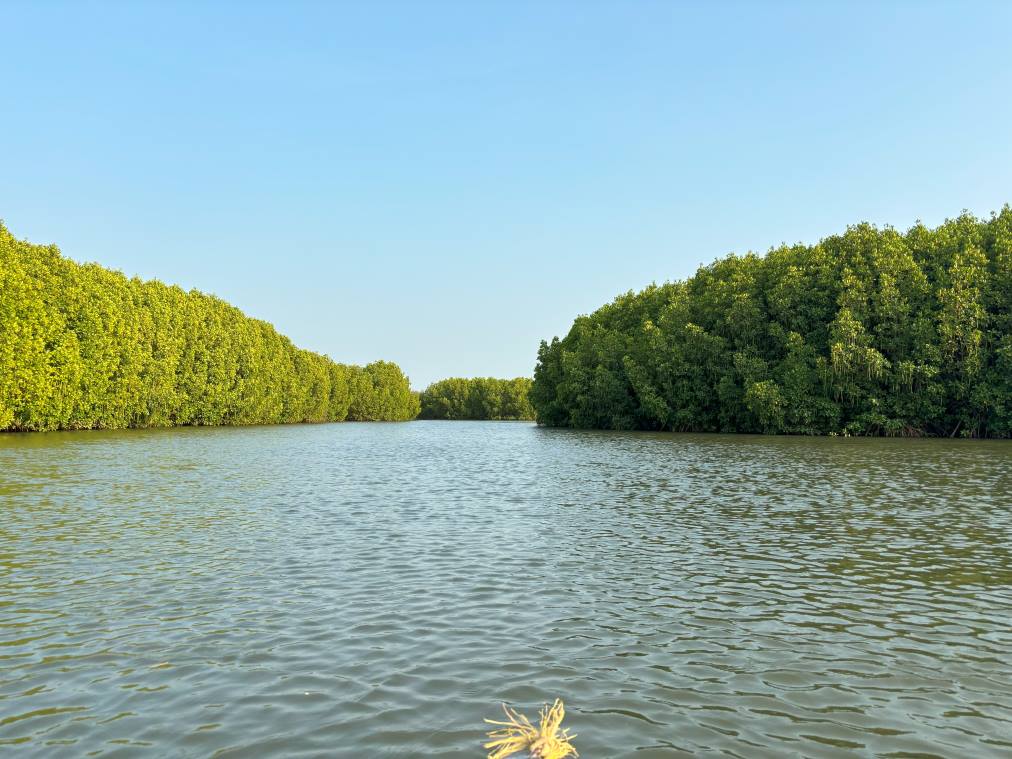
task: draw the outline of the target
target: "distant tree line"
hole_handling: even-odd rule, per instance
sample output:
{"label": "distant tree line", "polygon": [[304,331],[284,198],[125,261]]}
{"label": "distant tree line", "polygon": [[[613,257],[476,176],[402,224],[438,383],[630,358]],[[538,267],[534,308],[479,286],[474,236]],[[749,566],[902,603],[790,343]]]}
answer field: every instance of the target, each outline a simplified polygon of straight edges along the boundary
{"label": "distant tree line", "polygon": [[534,413],[528,395],[532,382],[529,378],[520,377],[513,379],[479,378],[449,378],[429,385],[420,395],[421,406],[420,419],[472,420],[534,420]]}
{"label": "distant tree line", "polygon": [[93,264],[82,265],[62,257],[55,246],[39,246],[18,240],[0,223],[0,430],[39,430],[197,425],[225,425],[364,420],[408,420],[418,415],[418,399],[397,364],[381,361],[362,367],[335,363],[325,356],[299,349],[266,322],[250,318],[216,297],[152,281],[141,281]]}
{"label": "distant tree line", "polygon": [[541,344],[530,397],[541,424],[588,428],[775,433],[991,437],[1012,437],[1012,211],[1008,206],[986,221],[964,214],[932,230],[919,224],[904,232],[861,224],[813,245],[781,246],[764,255],[732,255],[702,268],[689,279],[628,293],[590,315],[578,317],[566,337]]}

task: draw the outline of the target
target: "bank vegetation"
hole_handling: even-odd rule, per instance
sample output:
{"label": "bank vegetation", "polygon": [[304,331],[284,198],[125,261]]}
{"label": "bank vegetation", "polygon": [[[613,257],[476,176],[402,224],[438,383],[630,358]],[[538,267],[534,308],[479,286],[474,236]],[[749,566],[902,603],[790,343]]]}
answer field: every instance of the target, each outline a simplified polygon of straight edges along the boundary
{"label": "bank vegetation", "polygon": [[197,291],[128,277],[95,264],[79,264],[62,256],[56,246],[41,246],[18,240],[0,223],[0,430],[41,430],[204,425],[239,425],[354,420],[408,420],[418,415],[418,399],[398,365],[384,361],[358,366],[338,363],[325,356],[298,348],[265,321],[251,318],[219,298]]}
{"label": "bank vegetation", "polygon": [[1012,210],[1008,206],[985,221],[965,213],[932,229],[919,223],[905,232],[861,223],[812,245],[783,245],[764,254],[731,255],[699,269],[693,277],[624,294],[591,314],[577,318],[566,337],[542,343],[530,397],[539,421],[545,425],[587,428],[770,433],[990,437],[1012,437]]}

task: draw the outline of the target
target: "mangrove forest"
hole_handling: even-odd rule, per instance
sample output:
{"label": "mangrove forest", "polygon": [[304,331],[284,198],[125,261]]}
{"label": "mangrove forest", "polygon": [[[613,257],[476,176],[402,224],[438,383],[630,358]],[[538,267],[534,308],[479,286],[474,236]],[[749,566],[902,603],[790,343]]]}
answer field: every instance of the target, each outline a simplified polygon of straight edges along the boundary
{"label": "mangrove forest", "polygon": [[325,356],[298,348],[266,322],[247,317],[238,309],[213,296],[152,281],[142,281],[94,264],[79,264],[62,256],[56,246],[41,246],[18,240],[0,223],[0,430],[41,430],[201,425],[237,425],[354,420],[406,420],[415,418],[419,410],[417,394],[411,392],[407,378],[396,364],[380,360],[363,367],[336,363]]}
{"label": "mangrove forest", "polygon": [[420,419],[457,420],[534,420],[534,411],[528,397],[532,382],[530,378],[499,379],[488,377],[472,378],[448,378],[429,385],[420,395]]}
{"label": "mangrove forest", "polygon": [[551,426],[616,429],[907,436],[1011,437],[1012,429],[1012,210],[1008,206],[985,221],[966,213],[933,229],[919,223],[905,232],[861,223],[813,245],[784,245],[764,255],[731,255],[704,267],[687,279],[627,293],[589,315],[578,317],[566,337],[541,344],[530,397],[539,422]]}

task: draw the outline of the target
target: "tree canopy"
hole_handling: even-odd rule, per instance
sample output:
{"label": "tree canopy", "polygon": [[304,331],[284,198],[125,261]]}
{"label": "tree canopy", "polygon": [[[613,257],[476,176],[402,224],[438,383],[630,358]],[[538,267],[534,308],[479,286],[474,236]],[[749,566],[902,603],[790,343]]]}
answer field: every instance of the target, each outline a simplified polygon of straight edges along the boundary
{"label": "tree canopy", "polygon": [[408,420],[418,415],[418,400],[397,364],[381,361],[363,367],[336,363],[325,356],[297,348],[268,323],[245,316],[240,310],[213,296],[152,281],[142,281],[94,264],[80,264],[63,257],[55,246],[34,245],[17,239],[0,223],[0,430],[39,430],[197,425],[225,425],[364,420]]}
{"label": "tree canopy", "polygon": [[429,385],[420,395],[421,406],[420,419],[471,420],[534,420],[534,411],[527,397],[533,380],[523,377],[512,379],[478,378],[448,378]]}
{"label": "tree canopy", "polygon": [[704,267],[688,279],[626,293],[588,316],[578,316],[566,337],[541,344],[530,397],[540,424],[588,428],[775,433],[1011,437],[1012,429],[1012,211],[1008,206],[985,221],[966,213],[931,230],[920,223],[905,232],[861,223],[814,245],[784,245],[763,255],[731,255]]}

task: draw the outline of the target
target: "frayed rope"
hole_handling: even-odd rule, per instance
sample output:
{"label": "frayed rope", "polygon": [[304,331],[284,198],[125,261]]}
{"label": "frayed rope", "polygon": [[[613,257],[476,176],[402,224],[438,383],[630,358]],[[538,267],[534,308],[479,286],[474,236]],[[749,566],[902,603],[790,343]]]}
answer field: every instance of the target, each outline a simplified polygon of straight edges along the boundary
{"label": "frayed rope", "polygon": [[557,698],[551,707],[545,706],[541,709],[539,727],[535,728],[528,718],[503,704],[507,721],[484,720],[489,724],[499,726],[488,733],[489,742],[484,744],[484,748],[489,749],[488,759],[503,759],[522,751],[527,751],[530,759],[564,759],[569,756],[577,757],[578,753],[570,741],[573,737],[560,727],[566,713],[562,701]]}

